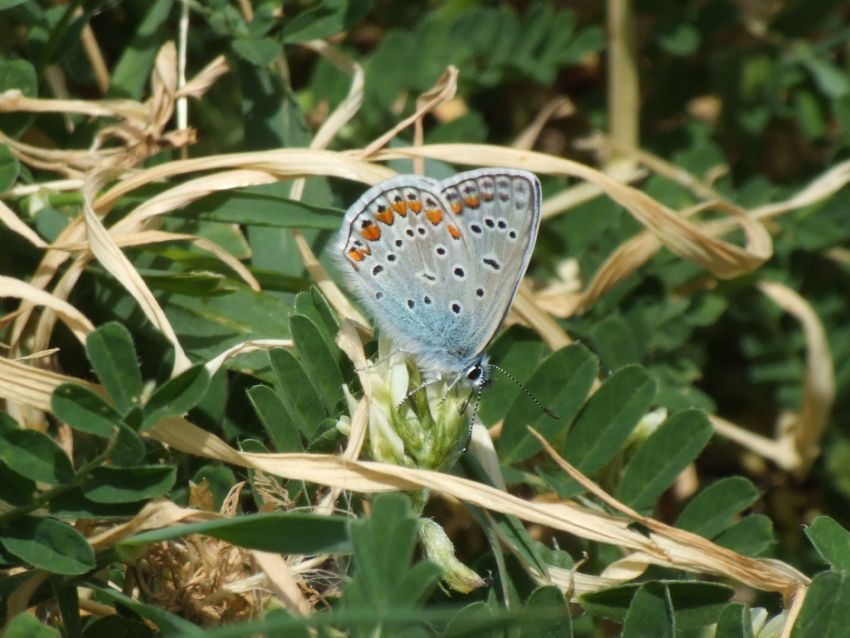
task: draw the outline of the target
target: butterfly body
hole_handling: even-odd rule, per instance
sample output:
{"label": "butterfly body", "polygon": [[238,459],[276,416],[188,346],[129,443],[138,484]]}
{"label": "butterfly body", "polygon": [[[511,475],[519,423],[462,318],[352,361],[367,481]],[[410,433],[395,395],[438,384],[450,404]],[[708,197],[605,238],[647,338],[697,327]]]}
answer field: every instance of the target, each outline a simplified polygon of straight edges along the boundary
{"label": "butterfly body", "polygon": [[529,172],[513,169],[479,169],[458,174],[444,181],[411,175],[396,176],[369,189],[347,211],[337,241],[336,251],[352,290],[400,350],[412,354],[427,378],[465,378],[478,388],[488,382],[488,358],[483,352],[503,321],[527,267],[536,238],[540,216],[541,189],[538,179]]}

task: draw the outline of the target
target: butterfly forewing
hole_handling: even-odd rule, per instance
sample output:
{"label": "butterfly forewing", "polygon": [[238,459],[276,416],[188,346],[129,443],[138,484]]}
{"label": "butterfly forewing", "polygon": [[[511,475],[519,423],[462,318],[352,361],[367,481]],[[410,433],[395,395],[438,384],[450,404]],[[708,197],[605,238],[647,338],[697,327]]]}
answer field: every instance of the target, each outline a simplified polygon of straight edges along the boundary
{"label": "butterfly forewing", "polygon": [[524,171],[505,169],[481,169],[459,174],[444,183],[443,193],[457,216],[459,227],[463,235],[470,238],[471,256],[470,260],[475,284],[471,293],[476,302],[476,310],[482,305],[487,309],[479,319],[479,349],[483,349],[493,336],[507,313],[528,265],[538,231],[541,195],[539,182],[533,174]]}
{"label": "butterfly forewing", "polygon": [[479,355],[498,328],[511,303],[530,256],[539,223],[540,183],[528,172],[505,169],[482,169],[460,174],[442,183],[418,176],[401,176],[385,181],[366,192],[346,213],[338,245],[350,283],[358,297],[400,349],[416,355],[421,367],[459,374]]}

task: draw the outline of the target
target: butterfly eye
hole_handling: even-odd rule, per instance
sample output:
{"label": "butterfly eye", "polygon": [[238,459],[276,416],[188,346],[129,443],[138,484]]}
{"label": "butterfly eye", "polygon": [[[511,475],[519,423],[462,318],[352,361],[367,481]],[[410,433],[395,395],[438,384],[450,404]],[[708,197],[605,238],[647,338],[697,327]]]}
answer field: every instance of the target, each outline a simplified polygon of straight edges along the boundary
{"label": "butterfly eye", "polygon": [[480,378],[483,371],[481,367],[476,365],[475,367],[470,370],[467,374],[467,378],[471,381],[475,381]]}

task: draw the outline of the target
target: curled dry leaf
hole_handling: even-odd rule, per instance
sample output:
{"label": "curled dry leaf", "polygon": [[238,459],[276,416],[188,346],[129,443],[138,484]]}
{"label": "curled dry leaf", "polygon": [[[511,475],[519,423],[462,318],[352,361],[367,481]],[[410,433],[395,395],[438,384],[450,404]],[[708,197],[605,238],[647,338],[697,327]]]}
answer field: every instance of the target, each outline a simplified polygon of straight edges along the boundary
{"label": "curled dry leaf", "polygon": [[826,333],[823,325],[811,305],[800,295],[783,284],[764,281],[759,284],[759,289],[781,308],[795,317],[800,323],[806,337],[806,367],[800,409],[786,435],[792,438],[800,459],[800,465],[793,469],[802,477],[820,453],[820,442],[832,412],[836,393],[833,361]]}

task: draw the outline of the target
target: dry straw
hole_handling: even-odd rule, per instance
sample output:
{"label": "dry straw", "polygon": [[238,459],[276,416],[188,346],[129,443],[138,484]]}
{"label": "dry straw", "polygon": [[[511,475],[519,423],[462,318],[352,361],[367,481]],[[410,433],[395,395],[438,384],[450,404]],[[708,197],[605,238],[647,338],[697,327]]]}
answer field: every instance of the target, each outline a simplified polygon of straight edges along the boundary
{"label": "dry straw", "polygon": [[[167,130],[178,99],[200,97],[227,68],[219,59],[180,87],[176,48],[168,43],[159,53],[151,80],[151,98],[145,102],[30,99],[12,91],[0,95],[0,111],[50,112],[119,120],[102,127],[92,149],[50,150],[1,137],[19,160],[34,168],[55,171],[69,178],[54,186],[81,190],[83,211],[50,246],[1,201],[0,221],[44,253],[30,282],[0,277],[0,296],[20,298],[22,307],[12,315],[8,356],[0,358],[0,394],[9,410],[27,426],[41,427],[54,389],[63,382],[81,382],[23,358],[48,349],[56,320],[63,321],[80,341],[93,329],[91,322],[67,301],[86,265],[95,260],[132,296],[150,321],[175,346],[175,375],[190,363],[168,318],[122,249],[185,240],[217,257],[255,290],[260,286],[235,256],[199,237],[164,232],[155,227],[158,218],[214,192],[291,179],[293,197],[300,197],[302,177],[333,176],[372,185],[394,173],[379,162],[407,158],[419,167],[426,157],[458,165],[522,167],[538,173],[578,178],[582,182],[544,201],[544,218],[551,218],[590,198],[605,195],[623,206],[646,230],[618,248],[582,290],[570,296],[536,291],[524,283],[512,316],[533,327],[553,349],[571,341],[555,319],[584,310],[663,248],[704,268],[709,277],[728,279],[756,271],[772,254],[771,236],[760,221],[825,199],[850,182],[850,162],[833,168],[787,201],[744,212],[715,194],[705,182],[629,147],[629,123],[623,121],[617,154],[626,160],[600,171],[570,160],[528,150],[546,120],[567,106],[562,102],[549,105],[518,142],[519,148],[463,144],[423,145],[388,150],[385,146],[408,126],[420,127],[423,116],[450,102],[456,106],[457,69],[449,68],[435,87],[420,98],[414,114],[364,148],[338,152],[323,149],[357,113],[363,98],[363,70],[324,41],[305,45],[351,75],[350,93],[321,126],[310,147],[182,159],[139,169],[143,160],[162,148],[182,148],[195,138],[192,129]],[[349,445],[342,455],[244,453],[180,417],[159,422],[147,435],[185,453],[331,488],[316,510],[330,513],[341,491],[367,493],[428,488],[432,493],[627,550],[626,557],[598,576],[551,568],[536,577],[542,582],[554,582],[575,595],[637,577],[651,564],[730,578],[756,589],[783,593],[794,614],[800,608],[808,579],[781,562],[745,557],[627,509],[574,470],[541,441],[560,466],[618,514],[614,516],[567,501],[546,503],[525,500],[500,489],[450,475],[358,460],[366,432],[370,387],[362,374],[365,392],[353,416]],[[790,471],[803,474],[814,459],[834,398],[831,359],[820,321],[803,298],[776,283],[763,282],[758,289],[801,322],[808,343],[807,370],[801,413],[788,416],[776,439],[764,439],[714,416],[717,431]],[[297,234],[297,245],[308,271],[343,319],[338,344],[360,370],[365,364],[363,345],[369,326],[316,260],[308,244]],[[142,530],[201,519],[212,515],[159,500],[146,506],[132,521],[94,534],[90,540],[100,550]],[[627,184],[652,171],[664,172],[693,189],[705,203],[688,211],[675,211]],[[296,613],[310,613],[299,588],[297,568],[279,557],[253,553],[277,598]],[[167,188],[113,223],[109,212],[125,196],[153,182]],[[211,372],[244,351],[291,345],[290,341],[254,340],[230,348],[208,363]],[[503,485],[491,440],[478,428],[472,443],[497,485]],[[46,575],[38,572],[9,598],[10,608],[26,608],[29,597]],[[727,216],[720,221],[699,221],[708,207]],[[743,230],[743,246],[724,238],[733,230]],[[31,192],[14,189],[6,195],[18,197]],[[635,530],[633,521],[641,522],[648,532]]]}

